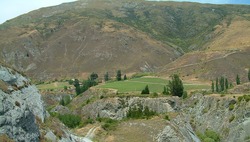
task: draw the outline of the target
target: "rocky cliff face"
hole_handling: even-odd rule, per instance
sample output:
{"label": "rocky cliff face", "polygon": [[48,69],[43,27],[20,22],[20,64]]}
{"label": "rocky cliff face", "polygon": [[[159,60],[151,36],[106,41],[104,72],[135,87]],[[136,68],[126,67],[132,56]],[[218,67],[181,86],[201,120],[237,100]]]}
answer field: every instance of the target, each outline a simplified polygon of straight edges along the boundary
{"label": "rocky cliff face", "polygon": [[193,96],[189,99],[189,102],[185,104],[182,108],[188,108],[185,110],[183,110],[184,117],[178,119],[177,122],[185,121],[193,126],[196,131],[203,132],[207,129],[211,129],[219,133],[221,137],[221,142],[238,142],[245,141],[249,139],[250,133],[250,103],[244,100],[240,101],[236,98],[239,96],[232,97],[234,96],[227,96],[223,97],[217,96],[203,96],[202,94],[198,94]]}
{"label": "rocky cliff face", "polygon": [[103,117],[115,119],[120,120],[126,117],[129,108],[137,107],[141,106],[144,110],[146,106],[147,107],[152,111],[159,113],[163,113],[170,112],[174,111],[176,105],[174,101],[167,98],[149,98],[133,97],[123,98],[116,97],[112,98],[102,99],[83,107],[81,113],[85,115],[85,116],[96,117],[99,115],[99,117]]}
{"label": "rocky cliff face", "polygon": [[[196,132],[203,133],[208,129],[214,131],[220,135],[220,140],[223,142],[232,142],[245,141],[249,139],[250,131],[250,103],[245,100],[239,101],[238,98],[239,96],[228,95],[224,96],[216,95],[205,95],[197,93],[193,95],[189,98],[184,100],[178,98],[172,97],[153,98],[143,97],[109,97],[101,99],[93,100],[89,103],[81,107],[81,111],[77,111],[85,116],[94,118],[98,116],[101,117],[106,117],[119,120],[126,117],[129,108],[136,106],[142,106],[142,108],[148,107],[159,114],[163,114],[171,112],[177,113],[177,116],[171,118],[168,125],[165,126],[158,135],[156,141],[161,142],[169,141],[172,142],[182,142],[191,141],[198,142],[202,141],[197,137]],[[85,97],[83,94],[83,98],[91,100],[91,97],[87,95]],[[94,96],[99,93],[93,92]],[[78,98],[77,100],[83,101]]]}
{"label": "rocky cliff face", "polygon": [[1,126],[0,130],[0,134],[6,134],[12,139],[16,141],[23,141],[27,142],[34,141],[39,141],[39,135],[40,137],[39,129],[36,123],[36,118],[44,121],[45,116],[46,112],[43,106],[43,102],[40,95],[38,91],[34,85],[30,85],[30,81],[19,73],[13,70],[0,65],[0,126]]}

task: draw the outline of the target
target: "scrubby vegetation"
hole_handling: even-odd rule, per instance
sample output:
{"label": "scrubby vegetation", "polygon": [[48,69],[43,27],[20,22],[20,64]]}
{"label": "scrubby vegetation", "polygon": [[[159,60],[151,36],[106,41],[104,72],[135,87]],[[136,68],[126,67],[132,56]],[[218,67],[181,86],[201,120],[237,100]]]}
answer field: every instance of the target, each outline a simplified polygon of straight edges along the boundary
{"label": "scrubby vegetation", "polygon": [[146,106],[143,110],[143,108],[140,104],[138,107],[132,107],[132,108],[130,107],[127,114],[127,118],[131,118],[138,119],[147,118],[147,119],[157,114],[155,113],[157,112],[155,112],[151,110],[148,110],[150,109]]}
{"label": "scrubby vegetation", "polygon": [[229,110],[232,111],[234,108],[234,104],[230,104],[229,106]]}
{"label": "scrubby vegetation", "polygon": [[203,134],[199,132],[197,132],[197,136],[201,139],[202,142],[220,142],[220,138],[219,134],[212,130],[208,129],[203,133],[205,134]]}
{"label": "scrubby vegetation", "polygon": [[70,96],[68,95],[64,96],[63,96],[60,101],[60,105],[61,105],[65,106],[69,104],[71,100],[70,101]]}
{"label": "scrubby vegetation", "polygon": [[239,95],[238,100],[240,103],[242,100],[246,100],[244,101],[249,102],[250,100],[250,95],[242,95],[244,96],[240,96]]}
{"label": "scrubby vegetation", "polygon": [[101,125],[103,129],[108,131],[111,130],[115,130],[116,126],[117,128],[118,122],[119,121],[108,118],[99,118],[98,120],[99,122],[103,122],[104,124]]}
{"label": "scrubby vegetation", "polygon": [[235,116],[233,115],[229,118],[229,122],[232,122],[235,118]]}
{"label": "scrubby vegetation", "polygon": [[59,114],[58,117],[60,121],[64,123],[67,127],[72,128],[74,128],[80,125],[81,119],[81,117],[77,115],[69,114],[65,114],[63,115]]}

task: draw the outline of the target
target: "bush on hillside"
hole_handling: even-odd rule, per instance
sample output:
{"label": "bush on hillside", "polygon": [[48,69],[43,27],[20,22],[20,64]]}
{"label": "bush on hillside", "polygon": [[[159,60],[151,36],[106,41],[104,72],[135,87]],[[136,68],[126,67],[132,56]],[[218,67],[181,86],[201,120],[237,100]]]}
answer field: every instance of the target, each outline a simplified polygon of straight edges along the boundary
{"label": "bush on hillside", "polygon": [[147,118],[147,119],[155,115],[157,113],[148,109],[150,108],[147,107],[147,106],[143,109],[141,105],[138,107],[132,107],[132,108],[130,107],[127,114],[127,118],[134,118],[136,119]]}
{"label": "bush on hillside", "polygon": [[64,96],[63,96],[60,101],[60,105],[65,106],[69,104],[71,100],[70,101],[70,96],[68,95]]}
{"label": "bush on hillside", "polygon": [[70,114],[66,114],[62,115],[59,114],[58,118],[60,118],[58,119],[68,127],[70,128],[74,128],[80,125],[81,119],[81,117],[77,115]]}
{"label": "bush on hillside", "polygon": [[204,133],[205,134],[203,134],[199,132],[197,132],[197,136],[202,140],[200,141],[207,142],[220,142],[220,138],[219,134],[212,130],[207,129]]}

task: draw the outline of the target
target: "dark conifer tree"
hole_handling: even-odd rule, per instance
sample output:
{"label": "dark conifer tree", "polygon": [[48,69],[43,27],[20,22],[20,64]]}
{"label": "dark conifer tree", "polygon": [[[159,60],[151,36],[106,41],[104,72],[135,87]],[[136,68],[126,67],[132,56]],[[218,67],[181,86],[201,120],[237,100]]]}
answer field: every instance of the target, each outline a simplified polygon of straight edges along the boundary
{"label": "dark conifer tree", "polygon": [[214,91],[214,81],[212,81],[211,89],[213,93]]}
{"label": "dark conifer tree", "polygon": [[219,92],[219,87],[218,78],[216,78],[216,92]]}
{"label": "dark conifer tree", "polygon": [[107,71],[104,75],[104,78],[105,82],[109,80],[109,75]]}
{"label": "dark conifer tree", "polygon": [[226,91],[229,87],[229,85],[227,77],[225,80],[225,85]]}
{"label": "dark conifer tree", "polygon": [[117,73],[116,77],[117,81],[121,81],[122,77],[121,79],[122,73],[121,75],[121,70],[118,70]]}
{"label": "dark conifer tree", "polygon": [[127,77],[125,73],[124,78],[124,80],[127,80]]}
{"label": "dark conifer tree", "polygon": [[182,97],[183,93],[184,93],[184,89],[182,81],[177,74],[173,74],[175,75],[172,75],[172,80],[170,80],[168,86],[170,90],[170,93],[174,96]]}
{"label": "dark conifer tree", "polygon": [[238,74],[237,73],[236,80],[236,84],[239,85],[240,83],[240,78]]}
{"label": "dark conifer tree", "polygon": [[220,91],[223,92],[225,87],[225,82],[224,77],[221,77],[220,80]]}

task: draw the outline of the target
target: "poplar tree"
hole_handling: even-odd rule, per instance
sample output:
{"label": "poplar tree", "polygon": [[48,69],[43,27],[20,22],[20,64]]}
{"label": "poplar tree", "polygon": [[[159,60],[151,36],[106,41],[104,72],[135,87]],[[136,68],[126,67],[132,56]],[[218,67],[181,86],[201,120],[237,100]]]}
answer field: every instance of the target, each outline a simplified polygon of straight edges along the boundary
{"label": "poplar tree", "polygon": [[211,89],[213,93],[214,91],[214,81],[212,81],[212,84]]}
{"label": "poplar tree", "polygon": [[221,87],[220,91],[223,92],[225,87],[224,88],[225,84],[225,81],[223,75],[220,79],[220,89]]}
{"label": "poplar tree", "polygon": [[236,80],[236,84],[239,85],[240,83],[240,78],[238,74],[237,73]]}
{"label": "poplar tree", "polygon": [[109,80],[109,75],[107,71],[106,74],[105,73],[104,78],[105,82]]}
{"label": "poplar tree", "polygon": [[122,77],[121,79],[121,70],[118,70],[117,73],[116,77],[117,81],[121,81]]}
{"label": "poplar tree", "polygon": [[225,88],[228,89],[229,87],[228,79],[226,77],[225,82]]}
{"label": "poplar tree", "polygon": [[219,86],[218,82],[218,78],[216,78],[216,92],[219,92],[219,87],[218,84]]}

